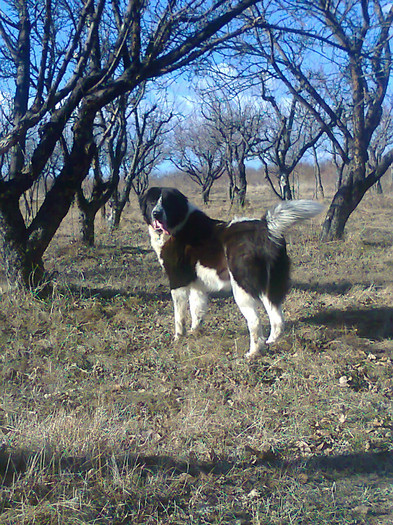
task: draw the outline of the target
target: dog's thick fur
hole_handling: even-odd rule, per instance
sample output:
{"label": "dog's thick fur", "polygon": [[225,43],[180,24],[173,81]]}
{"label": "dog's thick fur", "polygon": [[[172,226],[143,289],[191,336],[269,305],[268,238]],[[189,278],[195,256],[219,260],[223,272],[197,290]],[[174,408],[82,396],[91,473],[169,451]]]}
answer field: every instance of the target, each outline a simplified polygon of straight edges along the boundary
{"label": "dog's thick fur", "polygon": [[[189,301],[191,316],[191,331],[198,330],[207,308],[209,292],[232,290],[236,302],[247,322],[250,335],[250,347],[246,356],[252,358],[259,354],[263,347],[276,341],[283,329],[282,303],[289,289],[289,279],[290,263],[283,234],[292,224],[319,214],[323,208],[319,203],[308,200],[282,202],[260,219],[235,219],[230,222],[214,220],[188,202],[188,198],[175,188],[151,187],[140,198],[140,206],[144,219],[148,225],[152,245],[168,277],[174,306],[176,338],[184,334],[187,306]],[[269,317],[271,328],[269,337],[264,344],[257,306],[262,301]]]}

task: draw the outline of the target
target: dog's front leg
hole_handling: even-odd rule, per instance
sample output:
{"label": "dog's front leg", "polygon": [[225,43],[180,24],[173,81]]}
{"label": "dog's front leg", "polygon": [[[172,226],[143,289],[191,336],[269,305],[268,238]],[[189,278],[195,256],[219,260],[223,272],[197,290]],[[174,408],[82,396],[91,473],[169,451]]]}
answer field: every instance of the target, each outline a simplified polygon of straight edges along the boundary
{"label": "dog's front leg", "polygon": [[189,287],[182,287],[180,288],[172,289],[171,292],[174,307],[175,327],[175,340],[185,334],[185,324],[186,320],[187,308],[189,293]]}

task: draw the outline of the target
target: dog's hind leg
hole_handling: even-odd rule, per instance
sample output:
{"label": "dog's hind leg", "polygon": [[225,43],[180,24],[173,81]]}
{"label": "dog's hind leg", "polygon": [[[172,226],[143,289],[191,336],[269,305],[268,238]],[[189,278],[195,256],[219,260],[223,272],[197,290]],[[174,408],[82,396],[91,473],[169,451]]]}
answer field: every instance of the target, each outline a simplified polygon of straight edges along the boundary
{"label": "dog's hind leg", "polygon": [[283,330],[284,324],[284,319],[282,311],[281,304],[277,305],[271,302],[267,296],[261,294],[261,299],[268,315],[270,323],[270,333],[268,339],[266,340],[266,344],[272,344],[278,339],[281,334]]}
{"label": "dog's hind leg", "polygon": [[259,316],[258,307],[259,301],[253,297],[238,285],[232,277],[232,287],[234,298],[240,310],[247,322],[250,338],[250,346],[249,350],[246,354],[247,358],[252,359],[258,355],[264,346],[262,335],[262,325]]}
{"label": "dog's hind leg", "polygon": [[206,292],[198,288],[191,287],[189,297],[190,310],[192,323],[191,326],[191,332],[197,331],[200,326],[206,313],[208,305],[208,296]]}
{"label": "dog's hind leg", "polygon": [[174,307],[175,327],[175,339],[177,339],[181,336],[185,334],[185,328],[189,291],[189,287],[179,287],[171,290],[171,294],[173,302]]}

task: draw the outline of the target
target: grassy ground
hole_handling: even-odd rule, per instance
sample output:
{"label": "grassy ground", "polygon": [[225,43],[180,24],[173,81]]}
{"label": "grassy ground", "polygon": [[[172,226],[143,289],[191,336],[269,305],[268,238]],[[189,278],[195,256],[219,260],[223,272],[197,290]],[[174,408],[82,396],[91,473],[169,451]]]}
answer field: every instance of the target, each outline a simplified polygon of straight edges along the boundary
{"label": "grassy ground", "polygon": [[[96,248],[83,248],[78,242],[77,220],[70,214],[48,251],[45,262],[55,284],[52,296],[43,301],[29,295],[2,293],[0,304],[0,402],[0,524],[229,524],[233,525],[324,524],[358,524],[387,525],[393,523],[393,363],[393,196],[368,195],[349,221],[345,241],[321,244],[318,239],[321,218],[293,229],[288,237],[293,266],[293,287],[285,303],[286,331],[282,339],[257,361],[249,364],[243,358],[249,342],[245,323],[230,297],[213,297],[203,334],[173,343],[173,314],[166,280],[149,245],[147,233],[134,201],[126,213],[120,231],[110,237],[104,224],[98,224]],[[274,201],[266,187],[254,188],[244,215],[257,216]],[[233,216],[223,194],[215,192],[208,214],[222,218]]]}

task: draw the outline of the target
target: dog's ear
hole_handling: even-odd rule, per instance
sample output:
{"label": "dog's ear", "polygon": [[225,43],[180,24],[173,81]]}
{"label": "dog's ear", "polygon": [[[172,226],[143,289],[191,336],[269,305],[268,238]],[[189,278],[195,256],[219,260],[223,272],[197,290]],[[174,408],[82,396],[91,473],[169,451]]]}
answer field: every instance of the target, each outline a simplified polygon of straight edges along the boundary
{"label": "dog's ear", "polygon": [[147,190],[141,194],[138,199],[140,208],[143,218],[148,225],[149,223],[149,221],[147,217],[147,202],[148,190]]}

